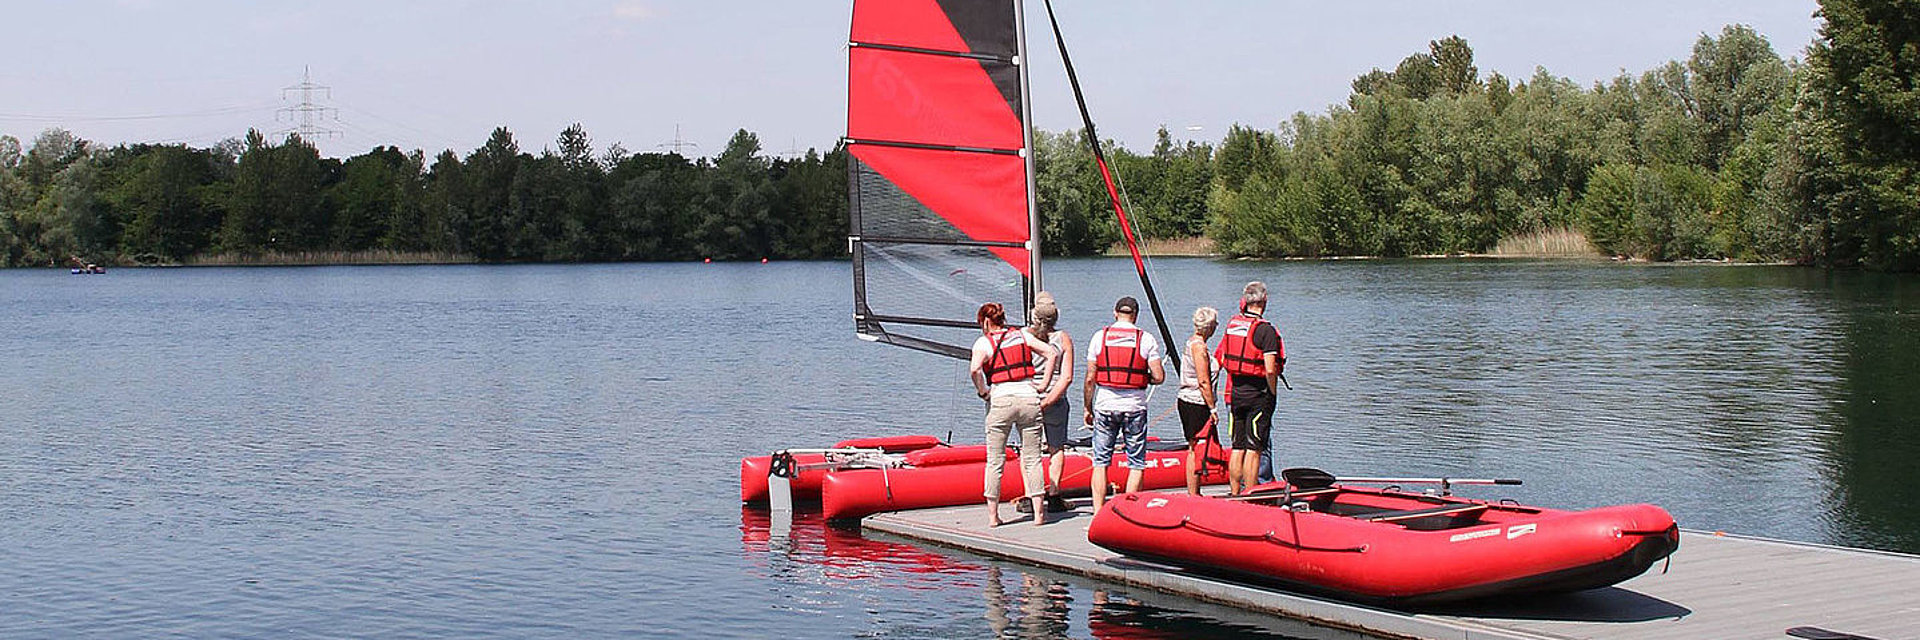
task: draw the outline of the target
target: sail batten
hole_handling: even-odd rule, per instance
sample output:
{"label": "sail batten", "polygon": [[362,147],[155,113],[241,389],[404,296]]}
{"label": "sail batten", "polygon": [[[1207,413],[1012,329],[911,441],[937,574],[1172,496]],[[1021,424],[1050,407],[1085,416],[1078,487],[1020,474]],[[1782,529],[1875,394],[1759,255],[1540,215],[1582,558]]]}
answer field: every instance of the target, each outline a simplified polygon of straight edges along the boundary
{"label": "sail batten", "polygon": [[849,153],[850,244],[853,254],[856,330],[864,338],[962,358],[975,335],[974,312],[982,302],[1001,302],[1013,323],[1024,324],[1037,262],[1030,177],[1031,169],[1017,0],[855,0],[849,48],[847,149]]}

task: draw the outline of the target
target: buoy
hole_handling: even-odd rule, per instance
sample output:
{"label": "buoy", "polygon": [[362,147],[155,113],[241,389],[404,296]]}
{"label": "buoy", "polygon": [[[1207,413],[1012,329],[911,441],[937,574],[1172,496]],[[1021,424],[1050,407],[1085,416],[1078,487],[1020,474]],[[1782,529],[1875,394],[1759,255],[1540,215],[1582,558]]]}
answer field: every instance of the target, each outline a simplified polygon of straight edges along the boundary
{"label": "buoy", "polygon": [[703,263],[708,263],[709,265],[712,261],[711,258],[705,258],[704,260],[703,258]]}
{"label": "buoy", "polygon": [[768,259],[763,257],[760,262],[763,264],[767,264],[768,263]]}

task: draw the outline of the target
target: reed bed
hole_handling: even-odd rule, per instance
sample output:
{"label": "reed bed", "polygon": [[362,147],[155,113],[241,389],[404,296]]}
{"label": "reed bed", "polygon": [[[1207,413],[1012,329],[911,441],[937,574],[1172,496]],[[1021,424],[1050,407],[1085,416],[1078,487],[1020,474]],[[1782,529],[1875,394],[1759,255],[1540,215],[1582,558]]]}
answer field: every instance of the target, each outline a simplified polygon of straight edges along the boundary
{"label": "reed bed", "polygon": [[1502,239],[1490,255],[1501,257],[1543,257],[1596,258],[1604,256],[1580,231],[1569,228],[1554,228],[1528,232]]}
{"label": "reed bed", "polygon": [[244,253],[225,252],[191,257],[181,263],[186,266],[286,266],[309,265],[396,265],[419,264],[461,264],[477,262],[471,255],[448,252],[424,251],[365,250],[361,251],[315,251]]}
{"label": "reed bed", "polygon": [[[1215,246],[1212,240],[1204,235],[1184,238],[1154,239],[1144,239],[1140,241],[1141,250],[1144,255],[1159,256],[1215,256]],[[1107,254],[1115,256],[1130,255],[1123,240],[1116,243],[1108,249]]]}

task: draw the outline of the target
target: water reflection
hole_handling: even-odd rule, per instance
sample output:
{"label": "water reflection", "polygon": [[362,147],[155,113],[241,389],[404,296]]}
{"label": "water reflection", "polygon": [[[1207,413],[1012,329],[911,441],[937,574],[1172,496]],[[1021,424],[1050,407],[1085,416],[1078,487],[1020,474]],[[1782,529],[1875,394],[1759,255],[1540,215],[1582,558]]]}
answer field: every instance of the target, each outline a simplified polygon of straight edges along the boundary
{"label": "water reflection", "polygon": [[1032,573],[1016,572],[1017,588],[1009,588],[1004,570],[998,564],[987,568],[988,579],[984,591],[986,604],[984,615],[996,638],[1032,639],[1065,637],[1070,626],[1072,595],[1069,586],[1064,582],[1044,579]]}
{"label": "water reflection", "polygon": [[[913,592],[930,601],[958,593],[977,593],[980,619],[994,638],[1029,640],[1082,637],[1110,640],[1207,639],[1262,640],[1356,640],[1365,636],[1343,631],[1316,628],[1303,622],[1149,592],[1138,592],[1083,578],[996,561],[963,559],[964,554],[935,552],[914,545],[866,538],[856,529],[827,524],[816,511],[797,511],[789,528],[767,511],[749,506],[741,510],[741,545],[749,565],[761,569],[760,577],[782,585],[801,585],[812,589],[795,608],[825,613],[836,609],[829,600],[874,592],[876,582]],[[956,609],[923,604],[897,613],[880,606],[867,606],[870,628],[859,635],[871,637],[978,637],[980,630],[962,620],[943,620]]]}
{"label": "water reflection", "polygon": [[1834,471],[1831,539],[1840,544],[1885,549],[1920,550],[1920,488],[1915,487],[1916,469],[1920,469],[1920,312],[1920,284],[1909,278],[1871,274],[1844,274],[1838,278],[1851,282],[1836,289],[1847,292],[1843,394],[1834,399],[1840,429],[1830,457]]}

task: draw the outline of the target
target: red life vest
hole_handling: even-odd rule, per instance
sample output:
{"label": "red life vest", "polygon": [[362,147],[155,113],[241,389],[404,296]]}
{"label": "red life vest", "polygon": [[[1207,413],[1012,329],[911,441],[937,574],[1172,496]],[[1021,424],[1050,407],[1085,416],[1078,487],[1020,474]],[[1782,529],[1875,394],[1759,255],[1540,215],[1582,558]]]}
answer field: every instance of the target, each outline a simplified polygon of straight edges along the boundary
{"label": "red life vest", "polygon": [[1032,378],[1036,373],[1032,360],[1032,352],[1025,340],[1024,332],[1008,328],[986,334],[993,351],[985,364],[984,371],[988,385],[1026,380]]}
{"label": "red life vest", "polygon": [[1252,336],[1261,325],[1270,324],[1262,318],[1244,315],[1236,315],[1230,319],[1226,326],[1225,335],[1214,353],[1220,359],[1223,369],[1232,375],[1266,377],[1264,353],[1253,343]]}
{"label": "red life vest", "polygon": [[1149,380],[1148,364],[1140,349],[1143,332],[1137,328],[1131,329],[1109,326],[1102,333],[1102,346],[1095,363],[1092,380],[1096,384],[1112,388],[1143,389],[1147,387]]}

